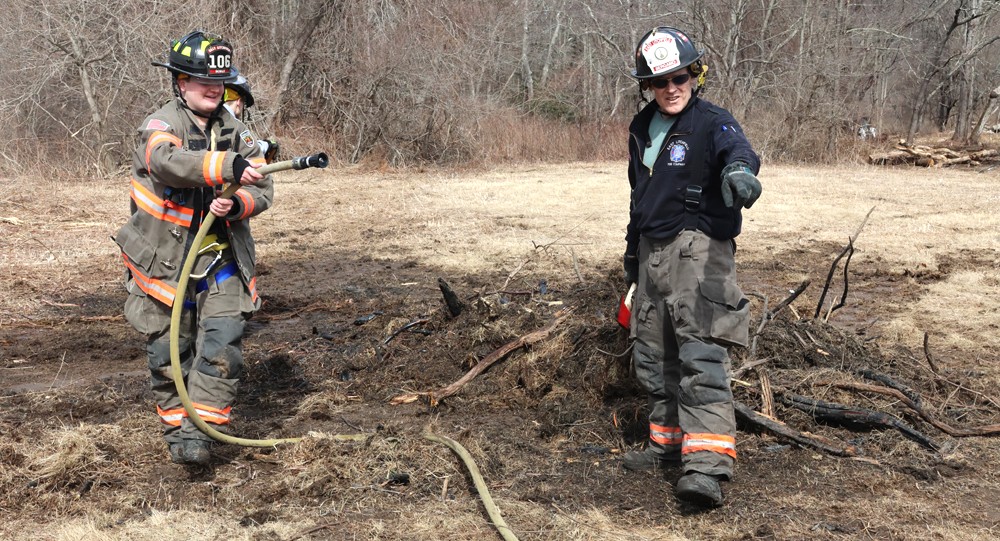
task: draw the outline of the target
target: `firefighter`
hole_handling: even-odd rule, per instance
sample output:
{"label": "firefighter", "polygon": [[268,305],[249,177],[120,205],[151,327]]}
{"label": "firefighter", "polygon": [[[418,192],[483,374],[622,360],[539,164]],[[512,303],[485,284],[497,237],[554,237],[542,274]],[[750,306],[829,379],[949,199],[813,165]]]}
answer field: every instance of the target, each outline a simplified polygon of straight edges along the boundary
{"label": "firefighter", "polygon": [[[238,72],[235,80],[225,84],[225,92],[223,100],[224,106],[234,117],[245,123],[249,123],[249,110],[254,107],[255,101],[249,82],[238,70],[233,70]],[[261,147],[266,163],[272,163],[277,157],[279,146],[275,140],[269,139],[258,139],[257,144]]]}
{"label": "firefighter", "polygon": [[[255,248],[248,220],[271,207],[273,196],[272,180],[256,171],[265,160],[250,129],[223,109],[224,84],[236,80],[232,46],[219,37],[196,30],[171,43],[167,63],[153,62],[171,72],[174,99],[145,119],[139,128],[139,140],[131,167],[131,216],[113,238],[120,248],[127,271],[129,295],[124,306],[125,317],[136,330],[145,335],[152,391],[172,462],[201,465],[210,463],[210,440],[187,417],[171,377],[169,338],[172,304],[184,302],[179,345],[182,370],[190,397],[202,419],[224,431],[229,422],[237,384],[243,370],[242,337],[246,320],[261,304],[255,285]],[[217,217],[198,252],[187,291],[176,291],[179,273],[204,216],[209,212]],[[242,185],[232,199],[215,198],[222,185],[235,182]]]}
{"label": "firefighter", "polygon": [[680,467],[683,472],[674,489],[679,500],[706,507],[720,506],[723,500],[720,482],[732,478],[736,452],[734,407],[729,375],[728,346],[747,346],[749,303],[736,283],[734,238],[741,232],[741,208],[750,208],[762,192],[757,178],[760,162],[738,123],[729,112],[699,97],[708,69],[701,52],[684,32],[671,27],[658,27],[646,33],[636,45],[634,76],[643,92],[652,93],[653,100],[637,113],[630,124],[628,176],[631,189],[624,267],[626,286],[637,285],[630,323],[635,373],[648,394],[649,440],[645,449],[628,452],[621,458],[624,468],[635,471]]}

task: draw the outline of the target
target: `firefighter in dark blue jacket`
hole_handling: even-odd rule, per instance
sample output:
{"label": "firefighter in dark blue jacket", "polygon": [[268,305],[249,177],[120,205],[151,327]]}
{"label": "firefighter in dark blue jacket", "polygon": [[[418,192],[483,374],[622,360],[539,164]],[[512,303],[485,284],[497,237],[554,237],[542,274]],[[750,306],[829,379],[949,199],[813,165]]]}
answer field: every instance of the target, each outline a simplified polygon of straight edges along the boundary
{"label": "firefighter in dark blue jacket", "polygon": [[629,145],[630,218],[627,230],[624,264],[626,284],[637,286],[631,307],[634,368],[649,397],[649,442],[645,449],[629,452],[622,457],[623,467],[635,471],[677,466],[684,469],[675,489],[680,500],[707,507],[722,505],[723,496],[719,482],[731,479],[736,456],[736,432],[732,393],[730,387],[728,346],[748,344],[749,303],[736,283],[734,238],[741,232],[741,208],[750,208],[762,192],[757,178],[760,162],[738,123],[729,112],[697,96],[709,68],[701,61],[703,55],[686,34],[672,27],[659,27],[645,34],[637,45],[635,76],[642,90],[652,92],[654,99],[635,116],[630,126]]}

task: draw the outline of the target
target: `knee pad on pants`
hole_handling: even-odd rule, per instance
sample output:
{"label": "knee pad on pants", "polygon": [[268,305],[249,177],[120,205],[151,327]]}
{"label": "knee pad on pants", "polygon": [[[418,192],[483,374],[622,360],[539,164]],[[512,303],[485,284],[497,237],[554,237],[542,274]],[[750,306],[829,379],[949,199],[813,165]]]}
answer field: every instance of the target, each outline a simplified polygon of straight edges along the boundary
{"label": "knee pad on pants", "polygon": [[245,323],[242,319],[231,317],[206,318],[201,322],[202,332],[200,337],[201,347],[199,354],[199,362],[196,369],[200,372],[213,377],[227,379],[236,379],[240,377],[243,367],[243,359],[241,345]]}

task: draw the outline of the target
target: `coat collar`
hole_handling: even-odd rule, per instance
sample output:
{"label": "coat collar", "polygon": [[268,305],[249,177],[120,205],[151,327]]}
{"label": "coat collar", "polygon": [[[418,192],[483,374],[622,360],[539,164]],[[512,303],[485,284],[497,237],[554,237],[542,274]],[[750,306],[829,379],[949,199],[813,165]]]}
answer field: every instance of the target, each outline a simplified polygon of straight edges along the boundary
{"label": "coat collar", "polygon": [[[648,140],[648,126],[653,115],[658,113],[658,106],[655,100],[650,102],[639,112],[635,116],[630,126],[629,130],[639,141],[644,142]],[[701,102],[701,99],[693,95],[685,108],[678,114],[671,132],[690,132],[693,126],[692,125],[693,120],[690,111]]]}

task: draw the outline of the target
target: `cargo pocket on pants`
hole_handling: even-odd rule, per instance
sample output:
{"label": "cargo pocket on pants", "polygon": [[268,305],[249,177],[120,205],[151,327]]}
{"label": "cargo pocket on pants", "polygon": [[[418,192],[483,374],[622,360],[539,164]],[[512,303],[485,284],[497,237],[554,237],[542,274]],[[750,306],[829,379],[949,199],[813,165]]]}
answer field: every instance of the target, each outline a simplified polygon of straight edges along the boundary
{"label": "cargo pocket on pants", "polygon": [[700,294],[711,308],[711,323],[709,333],[712,338],[721,344],[727,346],[736,345],[744,347],[748,345],[749,303],[738,286],[730,282],[705,280],[699,283]]}
{"label": "cargo pocket on pants", "polygon": [[[130,281],[128,287],[130,292],[124,307],[124,314],[126,321],[132,325],[134,329],[145,335],[159,334],[170,327],[170,308],[147,296],[134,281]],[[182,322],[184,317],[182,314]]]}

